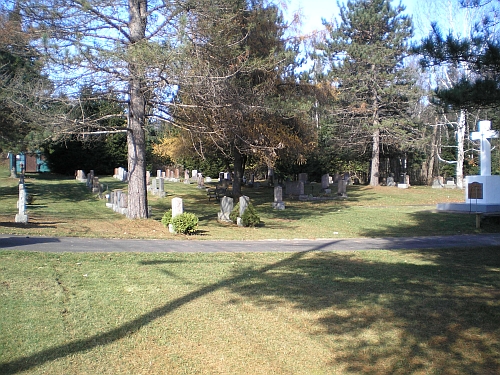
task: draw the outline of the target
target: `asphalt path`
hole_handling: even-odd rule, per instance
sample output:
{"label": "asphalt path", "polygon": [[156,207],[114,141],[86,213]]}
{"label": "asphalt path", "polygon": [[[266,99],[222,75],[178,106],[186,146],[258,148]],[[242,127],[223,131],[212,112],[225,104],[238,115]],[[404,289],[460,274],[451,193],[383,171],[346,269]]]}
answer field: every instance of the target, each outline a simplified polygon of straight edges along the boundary
{"label": "asphalt path", "polygon": [[325,239],[309,240],[305,239],[287,240],[233,241],[193,240],[141,240],[107,239],[60,237],[47,237],[4,235],[0,235],[0,250],[11,250],[49,252],[143,252],[164,253],[171,252],[186,253],[203,252],[207,253],[224,252],[288,252],[378,250],[425,249],[468,248],[472,249],[482,246],[488,246],[500,249],[500,233],[498,234],[470,235],[415,237],[373,238]]}

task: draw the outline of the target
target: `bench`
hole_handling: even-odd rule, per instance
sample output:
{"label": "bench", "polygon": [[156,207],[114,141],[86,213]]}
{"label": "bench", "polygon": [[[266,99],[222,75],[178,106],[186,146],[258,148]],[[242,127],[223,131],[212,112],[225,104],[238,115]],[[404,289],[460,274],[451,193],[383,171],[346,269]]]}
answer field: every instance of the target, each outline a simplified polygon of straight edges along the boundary
{"label": "bench", "polygon": [[227,195],[228,191],[228,189],[223,187],[219,187],[215,188],[207,188],[207,195],[210,201],[212,197],[218,201],[220,201],[221,197]]}

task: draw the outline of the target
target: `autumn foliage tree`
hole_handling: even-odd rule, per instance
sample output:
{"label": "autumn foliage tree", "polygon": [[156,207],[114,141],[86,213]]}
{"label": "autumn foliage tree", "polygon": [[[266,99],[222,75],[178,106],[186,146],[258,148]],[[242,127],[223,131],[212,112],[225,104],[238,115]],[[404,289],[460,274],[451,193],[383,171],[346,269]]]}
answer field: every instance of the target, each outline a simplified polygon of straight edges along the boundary
{"label": "autumn foliage tree", "polygon": [[[233,195],[240,195],[245,163],[248,158],[256,158],[272,166],[283,149],[296,157],[313,138],[306,110],[302,111],[298,103],[304,100],[306,89],[296,82],[294,72],[296,53],[292,43],[284,38],[286,27],[276,6],[266,6],[261,2],[230,1],[220,0],[225,6],[206,6],[206,11],[187,21],[184,53],[193,58],[182,68],[187,69],[179,88],[173,113],[175,124],[182,128],[186,138],[193,139],[192,144],[202,153],[203,149],[215,148],[231,161],[234,173]],[[213,11],[217,11],[219,23],[215,25]]]}

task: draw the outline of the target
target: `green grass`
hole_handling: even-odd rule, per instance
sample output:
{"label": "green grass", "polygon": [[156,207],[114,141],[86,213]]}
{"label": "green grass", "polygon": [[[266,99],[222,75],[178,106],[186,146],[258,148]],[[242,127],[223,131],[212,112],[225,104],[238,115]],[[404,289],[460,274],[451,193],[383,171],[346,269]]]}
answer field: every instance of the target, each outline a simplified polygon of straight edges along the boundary
{"label": "green grass", "polygon": [[352,374],[497,374],[500,367],[500,299],[500,262],[495,248],[445,250],[333,252],[218,254],[53,254],[1,251],[0,256],[0,374]]}
{"label": "green grass", "polygon": [[[437,235],[498,232],[500,228],[498,220],[488,220],[477,231],[474,215],[434,212],[438,202],[464,201],[464,192],[460,190],[434,189],[427,187],[413,187],[407,190],[385,187],[349,186],[347,200],[333,199],[303,202],[295,200],[286,200],[286,209],[282,211],[272,209],[273,189],[266,187],[256,189],[244,188],[243,193],[249,196],[261,219],[261,224],[256,228],[240,228],[217,222],[217,212],[221,209],[215,200],[208,201],[205,190],[196,188],[196,184],[166,183],[167,196],[161,199],[150,194],[149,203],[152,208],[153,219],[131,221],[105,207],[105,202],[89,192],[85,185],[72,178],[48,174],[30,175],[26,180],[29,193],[35,196],[35,202],[28,207],[29,225],[14,223],[17,197],[17,180],[10,179],[6,168],[0,168],[0,193],[2,197],[0,208],[0,233],[26,235],[98,237],[113,238],[139,238],[182,239],[186,237],[170,234],[160,223],[162,216],[171,206],[171,198],[176,197],[184,198],[184,211],[196,214],[200,219],[198,232],[190,239],[249,239],[328,238]],[[106,176],[100,178],[108,190],[126,187],[125,184]],[[319,191],[319,183],[307,185],[307,190]]]}
{"label": "green grass", "polygon": [[[467,248],[440,250],[333,252],[272,253],[164,254],[109,253],[105,254],[48,253],[0,251],[0,374],[360,374],[378,375],[435,374],[497,374],[500,367],[500,298],[500,262],[496,248]],[[271,209],[272,188],[246,189],[263,222],[258,228],[240,228],[216,222],[218,203],[208,200],[204,191],[190,185],[166,183],[167,198],[149,197],[153,219],[131,221],[105,207],[104,203],[74,179],[51,175],[28,175],[28,192],[35,195],[34,204],[29,206],[30,224],[14,224],[18,181],[8,178],[8,171],[0,169],[0,232],[29,235],[180,239],[241,239],[432,235],[498,232],[498,222],[490,221],[476,231],[474,216],[434,213],[436,202],[463,201],[463,192],[416,187],[412,189],[349,187],[349,199],[303,202],[287,200],[284,212]],[[183,197],[185,210],[200,216],[200,229],[195,236],[173,236],[159,222],[174,196]],[[122,183],[107,177],[100,179],[112,189],[125,187]]]}

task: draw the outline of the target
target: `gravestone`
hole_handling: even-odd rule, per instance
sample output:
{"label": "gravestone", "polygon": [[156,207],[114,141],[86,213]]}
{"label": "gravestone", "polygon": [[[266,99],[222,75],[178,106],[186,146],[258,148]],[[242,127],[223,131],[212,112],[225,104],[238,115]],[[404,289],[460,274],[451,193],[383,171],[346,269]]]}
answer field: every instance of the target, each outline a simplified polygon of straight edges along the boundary
{"label": "gravestone", "polygon": [[86,180],[87,178],[84,171],[82,170],[77,170],[76,173],[76,180],[80,181],[81,182],[87,181]]}
{"label": "gravestone", "polygon": [[387,176],[387,180],[386,184],[388,187],[392,187],[396,186],[396,184],[393,176],[392,175],[388,177]]}
{"label": "gravestone", "polygon": [[308,179],[308,174],[306,173],[299,173],[298,176],[298,181],[300,181],[304,183],[304,184],[307,183]]}
{"label": "gravestone", "polygon": [[284,210],[285,208],[285,203],[283,202],[282,191],[282,187],[280,186],[276,186],[274,189],[274,201],[272,205],[273,209]]}
{"label": "gravestone", "polygon": [[113,177],[123,182],[128,180],[128,174],[126,170],[122,167],[119,167],[115,169],[115,174]]}
{"label": "gravestone", "polygon": [[160,170],[155,171],[157,172],[156,175],[157,178],[162,178],[162,171]]}
{"label": "gravestone", "polygon": [[164,180],[164,178],[157,178],[157,189],[158,187],[157,195],[162,198],[165,197]]}
{"label": "gravestone", "polygon": [[92,187],[92,193],[102,193],[100,186],[99,177],[95,177],[93,178]]}
{"label": "gravestone", "polygon": [[118,212],[120,211],[120,203],[122,200],[123,189],[114,189],[113,192],[112,197],[113,201],[112,205],[113,211]]}
{"label": "gravestone", "polygon": [[18,223],[24,223],[24,224],[28,223],[28,216],[26,211],[27,193],[24,184],[20,183],[18,188],[19,190],[19,198],[17,203],[18,211],[18,212],[15,217],[15,222]]}
{"label": "gravestone", "polygon": [[435,178],[434,177],[432,184],[432,188],[443,188],[443,177],[439,176]]}
{"label": "gravestone", "polygon": [[[171,203],[172,209],[172,218],[173,218],[179,215],[183,214],[183,202],[182,198],[174,197],[176,198],[173,198]],[[172,233],[176,233],[175,231],[172,223],[170,223],[169,226],[169,232]]]}
{"label": "gravestone", "polygon": [[218,220],[224,222],[231,222],[230,215],[234,206],[233,199],[234,198],[225,196],[221,198],[221,204],[220,202],[221,210],[218,214]]}
{"label": "gravestone", "polygon": [[241,227],[244,226],[242,219],[243,215],[247,208],[249,204],[249,200],[250,200],[248,196],[240,196],[239,201],[240,206],[239,207],[239,215],[237,218],[237,225]]}
{"label": "gravestone", "polygon": [[88,175],[87,176],[87,182],[86,184],[88,188],[92,190],[93,186],[94,174],[94,170],[90,170]]}
{"label": "gravestone", "polygon": [[192,172],[191,177],[196,179],[198,175],[198,170],[192,170]]}
{"label": "gravestone", "polygon": [[344,179],[342,179],[338,181],[338,185],[337,194],[339,197],[347,198],[347,185],[348,181]]}
{"label": "gravestone", "polygon": [[176,198],[172,198],[172,204],[171,202],[172,208],[172,217],[175,217],[183,213],[183,202],[182,198],[174,197]]}
{"label": "gravestone", "polygon": [[112,191],[106,195],[106,207],[109,208],[113,208],[114,192],[115,191]]}
{"label": "gravestone", "polygon": [[190,180],[188,179],[190,179],[189,172],[188,170],[185,170],[184,175],[184,183],[186,184],[190,184]]}
{"label": "gravestone", "polygon": [[304,182],[302,181],[287,181],[285,185],[286,194],[289,196],[297,196],[304,195]]}
{"label": "gravestone", "polygon": [[455,182],[454,178],[453,178],[449,177],[451,178],[447,178],[445,186],[445,188],[455,189],[458,186],[455,183]]}
{"label": "gravestone", "polygon": [[204,179],[202,173],[198,173],[197,180],[197,187],[201,189],[202,188],[204,188]]}
{"label": "gravestone", "polygon": [[330,181],[330,177],[329,174],[323,174],[321,180],[321,188],[324,190],[329,188]]}
{"label": "gravestone", "polygon": [[122,192],[118,201],[118,207],[117,212],[123,215],[126,215],[128,208],[128,196],[126,193]]}
{"label": "gravestone", "polygon": [[178,168],[176,168],[174,172],[174,178],[178,180],[179,178],[180,180],[180,169]]}

